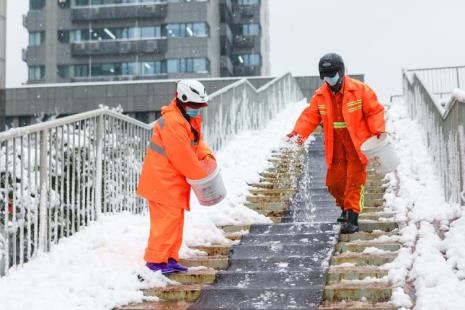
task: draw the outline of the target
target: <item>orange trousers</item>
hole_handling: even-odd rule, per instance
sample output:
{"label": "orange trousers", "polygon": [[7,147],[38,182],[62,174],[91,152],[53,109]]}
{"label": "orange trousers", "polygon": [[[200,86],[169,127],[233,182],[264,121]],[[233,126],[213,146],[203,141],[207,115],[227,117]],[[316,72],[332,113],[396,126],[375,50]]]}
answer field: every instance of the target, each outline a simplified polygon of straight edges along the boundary
{"label": "orange trousers", "polygon": [[334,150],[333,161],[327,171],[326,184],[329,191],[336,200],[336,204],[345,211],[351,210],[357,213],[362,212],[364,204],[366,176],[366,165],[361,162],[356,152],[347,130],[343,129],[335,132]]}
{"label": "orange trousers", "polygon": [[170,257],[178,261],[179,259],[179,251],[181,247],[183,238],[184,216],[184,209],[176,207],[171,207],[151,201],[149,201],[150,223],[150,233],[148,241],[148,245],[145,251],[144,259],[146,262],[157,263],[162,263],[167,262]]}

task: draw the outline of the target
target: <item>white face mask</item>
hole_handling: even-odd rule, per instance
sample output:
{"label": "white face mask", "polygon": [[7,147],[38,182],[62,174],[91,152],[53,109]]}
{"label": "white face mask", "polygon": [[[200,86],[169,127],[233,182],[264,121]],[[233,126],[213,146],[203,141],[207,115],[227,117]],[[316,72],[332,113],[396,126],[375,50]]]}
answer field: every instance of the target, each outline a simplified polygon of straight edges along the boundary
{"label": "white face mask", "polygon": [[335,86],[339,80],[339,73],[336,73],[336,75],[332,77],[325,77],[323,78],[325,82],[326,82],[331,86]]}

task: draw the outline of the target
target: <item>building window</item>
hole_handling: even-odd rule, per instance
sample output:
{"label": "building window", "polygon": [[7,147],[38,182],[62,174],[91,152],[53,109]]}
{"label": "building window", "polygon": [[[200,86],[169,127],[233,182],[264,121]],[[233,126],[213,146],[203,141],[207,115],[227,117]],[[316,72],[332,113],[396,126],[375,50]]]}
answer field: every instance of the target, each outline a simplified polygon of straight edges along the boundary
{"label": "building window", "polygon": [[260,25],[258,24],[242,24],[241,27],[241,34],[245,36],[253,36],[260,35]]}
{"label": "building window", "polygon": [[28,71],[28,77],[29,81],[38,81],[43,79],[45,75],[45,66],[42,66],[38,65],[40,66],[29,66]]}
{"label": "building window", "polygon": [[84,29],[80,30],[59,30],[58,33],[58,41],[62,43],[71,43],[90,40],[89,39],[89,30],[87,29]]}
{"label": "building window", "polygon": [[171,59],[167,60],[167,72],[170,73],[208,73],[210,68],[209,69],[210,64],[207,58],[183,58],[181,59]]}
{"label": "building window", "polygon": [[166,25],[166,32],[168,37],[204,37],[209,35],[209,29],[207,23],[188,23],[186,24],[170,24]]}
{"label": "building window", "polygon": [[260,4],[260,0],[233,0],[235,4],[240,5],[249,5],[258,6]]}
{"label": "building window", "polygon": [[59,77],[63,78],[84,77],[88,77],[89,75],[89,69],[88,71],[89,66],[86,64],[78,64],[76,65],[59,65],[58,68],[57,73]]}
{"label": "building window", "polygon": [[43,32],[30,32],[29,35],[29,46],[40,46],[45,40],[45,32],[41,31]]}
{"label": "building window", "polygon": [[74,5],[77,6],[99,5],[123,5],[128,4],[147,3],[152,3],[156,4],[160,3],[165,3],[168,1],[166,0],[74,0]]}
{"label": "building window", "polygon": [[141,65],[141,71],[142,75],[157,75],[166,72],[164,69],[161,61],[156,61],[154,62],[142,62]]}
{"label": "building window", "polygon": [[253,66],[257,66],[261,65],[261,56],[258,54],[244,54],[240,55],[237,55],[235,58],[235,64],[238,65]]}
{"label": "building window", "polygon": [[40,10],[44,8],[45,4],[45,0],[30,0],[29,2],[30,6],[30,10]]}

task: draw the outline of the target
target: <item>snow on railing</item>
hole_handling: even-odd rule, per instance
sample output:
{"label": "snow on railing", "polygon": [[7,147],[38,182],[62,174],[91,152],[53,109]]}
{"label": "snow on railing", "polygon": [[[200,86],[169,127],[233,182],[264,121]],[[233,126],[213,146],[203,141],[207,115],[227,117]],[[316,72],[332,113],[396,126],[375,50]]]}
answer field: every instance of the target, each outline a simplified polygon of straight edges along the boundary
{"label": "snow on railing", "polygon": [[443,68],[408,70],[403,73],[404,100],[409,104],[409,114],[411,118],[419,122],[426,130],[427,135],[426,140],[436,165],[436,171],[441,179],[445,196],[450,202],[461,203],[461,193],[465,191],[465,134],[464,130],[465,116],[465,98],[462,91],[456,90],[457,87],[465,88],[465,67],[453,67],[451,68]]}
{"label": "snow on railing", "polygon": [[[135,195],[138,178],[153,124],[148,125],[109,109],[105,108],[34,125],[13,129],[0,134],[0,276],[5,275],[10,267],[23,264],[35,256],[39,251],[46,252],[62,238],[70,236],[97,219],[100,213],[114,213],[122,211],[141,213],[146,210],[145,201]],[[241,80],[211,95],[209,106],[204,116],[204,132],[207,141],[216,151],[234,135],[245,130],[263,128],[274,115],[290,104],[302,100],[303,95],[297,83],[289,73],[274,80],[257,90],[246,80]]]}

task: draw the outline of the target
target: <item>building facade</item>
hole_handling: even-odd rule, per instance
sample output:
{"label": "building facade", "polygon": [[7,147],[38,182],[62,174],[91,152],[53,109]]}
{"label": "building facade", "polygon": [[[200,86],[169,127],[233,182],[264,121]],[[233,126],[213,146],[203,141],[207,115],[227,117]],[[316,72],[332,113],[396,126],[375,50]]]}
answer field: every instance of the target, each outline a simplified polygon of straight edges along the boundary
{"label": "building facade", "polygon": [[6,57],[6,1],[0,1],[0,89],[4,88],[5,86],[6,80],[5,75],[6,77],[6,67],[5,63]]}
{"label": "building facade", "polygon": [[30,0],[30,10],[24,18],[24,25],[29,33],[29,45],[23,52],[23,59],[28,65],[28,83],[49,83],[159,79],[204,78],[226,76],[252,76],[269,75],[269,15],[268,0]]}

